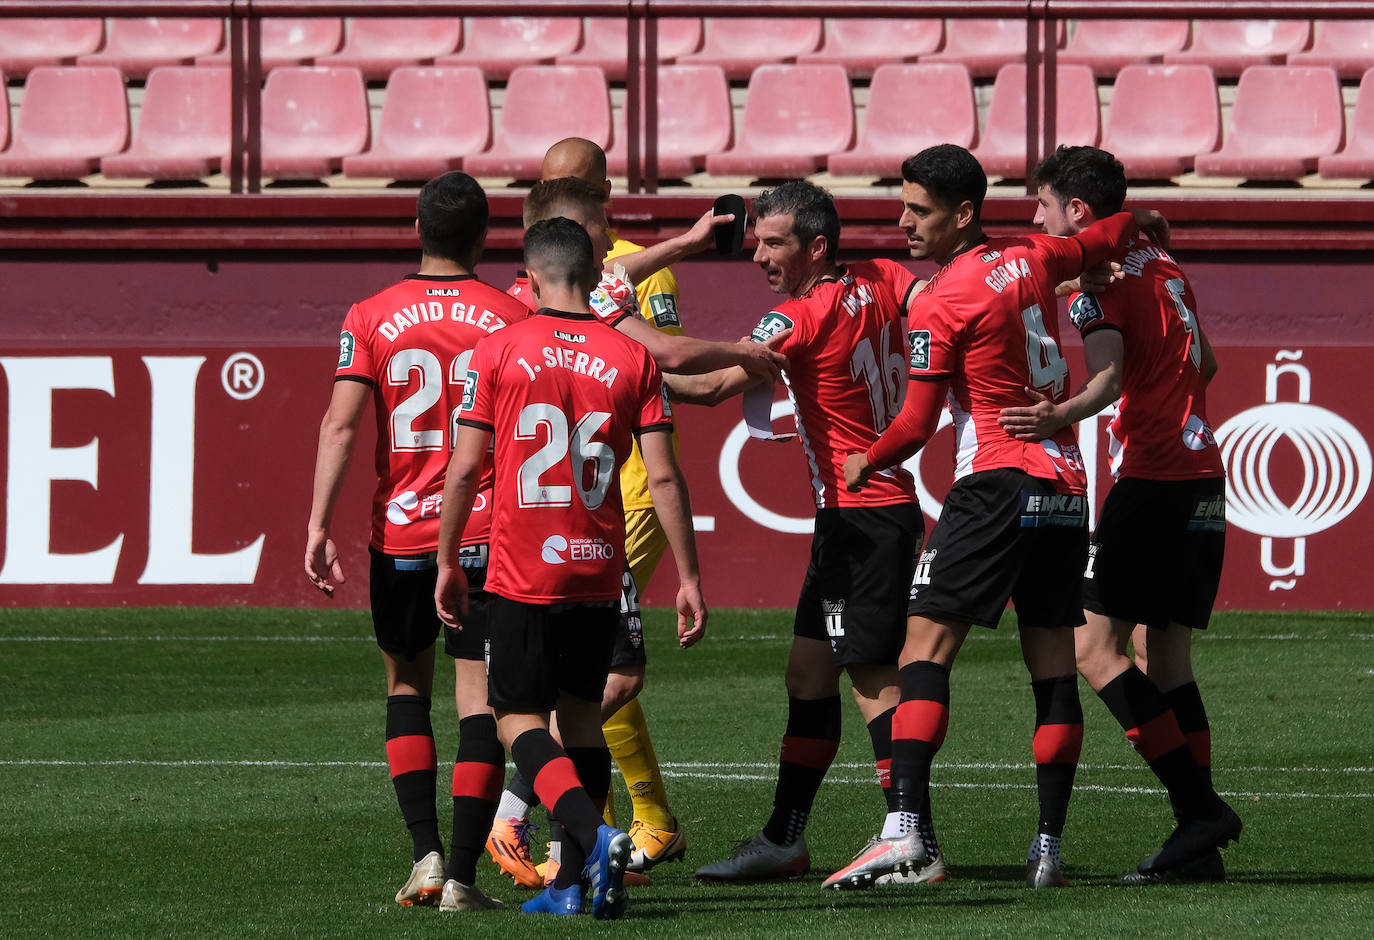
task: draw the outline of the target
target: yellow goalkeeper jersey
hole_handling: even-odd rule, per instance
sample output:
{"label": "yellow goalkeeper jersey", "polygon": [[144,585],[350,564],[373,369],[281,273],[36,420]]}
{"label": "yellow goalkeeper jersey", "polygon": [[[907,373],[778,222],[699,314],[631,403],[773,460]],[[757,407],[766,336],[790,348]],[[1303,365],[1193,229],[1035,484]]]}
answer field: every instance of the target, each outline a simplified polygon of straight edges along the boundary
{"label": "yellow goalkeeper jersey", "polygon": [[[636,292],[642,316],[658,330],[673,335],[683,335],[679,312],[679,294],[677,282],[670,268],[664,267],[636,285]],[[625,511],[653,508],[647,485],[647,476],[637,440],[631,454],[620,470],[620,483]],[[620,238],[615,233],[607,230],[613,244],[605,259],[607,263],[619,256],[640,250],[641,246]],[[675,454],[679,447],[678,437],[674,430],[673,443]]]}

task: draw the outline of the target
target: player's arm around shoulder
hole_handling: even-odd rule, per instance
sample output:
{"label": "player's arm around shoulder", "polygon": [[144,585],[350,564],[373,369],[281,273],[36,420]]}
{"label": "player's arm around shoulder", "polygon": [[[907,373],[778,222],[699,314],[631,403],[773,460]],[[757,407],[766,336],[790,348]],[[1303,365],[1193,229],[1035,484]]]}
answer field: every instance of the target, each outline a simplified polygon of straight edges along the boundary
{"label": "player's arm around shoulder", "polygon": [[329,405],[321,423],[304,562],[305,573],[313,585],[328,596],[332,596],[336,587],[347,581],[336,548],[329,534],[336,502],[350,464],[361,419],[372,396],[372,386],[365,382],[344,378],[335,381]]}
{"label": "player's arm around shoulder", "polygon": [[671,431],[663,427],[643,432],[639,439],[641,454],[646,470],[648,486],[655,510],[672,550],[679,577],[679,588],[676,601],[680,647],[685,648],[694,644],[704,636],[708,614],[701,588],[699,565],[687,485],[673,450]]}

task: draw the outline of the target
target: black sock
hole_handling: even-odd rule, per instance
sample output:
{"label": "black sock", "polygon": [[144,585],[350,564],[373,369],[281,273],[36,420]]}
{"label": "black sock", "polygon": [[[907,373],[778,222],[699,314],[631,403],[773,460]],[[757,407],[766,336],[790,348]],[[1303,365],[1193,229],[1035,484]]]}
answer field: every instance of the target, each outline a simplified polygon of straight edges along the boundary
{"label": "black sock", "polygon": [[1174,712],[1191,754],[1205,776],[1208,787],[1213,787],[1210,726],[1204,704],[1196,682],[1190,682],[1165,693],[1166,700]]}
{"label": "black sock", "polygon": [[888,813],[895,811],[895,799],[891,789],[892,723],[892,717],[896,710],[895,706],[880,714],[867,724],[873,750],[878,781],[882,790]]}
{"label": "black sock", "polygon": [[491,829],[500,795],[506,753],[499,742],[494,718],[486,713],[460,719],[460,741],[456,756],[452,782],[453,806],[453,830],[446,876],[469,886],[475,885],[477,860],[482,854],[487,836]]}
{"label": "black sock", "polygon": [[789,699],[788,721],[782,743],[773,812],[763,830],[764,836],[777,845],[790,845],[801,837],[818,789],[838,750],[841,728],[841,698],[836,695],[818,700]]}
{"label": "black sock", "polygon": [[890,794],[892,811],[921,813],[923,804],[929,814],[929,784],[931,764],[945,737],[949,712],[949,671],[931,661],[916,661],[899,670],[901,698],[892,718],[892,765]]}
{"label": "black sock", "polygon": [[418,861],[433,851],[444,853],[438,827],[436,801],[437,758],[430,720],[430,700],[421,696],[407,695],[388,696],[386,707],[386,748],[388,763],[399,807],[412,838],[414,860]]}
{"label": "black sock", "polygon": [[1078,692],[1077,679],[1075,675],[1032,681],[1032,689],[1035,701],[1036,721],[1033,743],[1040,813],[1037,832],[1058,838],[1062,836],[1083,739],[1083,717]]}

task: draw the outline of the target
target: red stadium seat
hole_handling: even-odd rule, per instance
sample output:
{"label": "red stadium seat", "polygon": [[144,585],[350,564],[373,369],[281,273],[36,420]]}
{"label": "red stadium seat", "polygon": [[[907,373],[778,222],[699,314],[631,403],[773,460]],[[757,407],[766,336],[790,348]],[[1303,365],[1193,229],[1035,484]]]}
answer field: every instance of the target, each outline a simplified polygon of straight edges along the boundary
{"label": "red stadium seat", "polygon": [[143,19],[111,19],[105,47],[101,51],[77,56],[77,64],[84,66],[114,66],[128,78],[143,79],[154,67],[168,65],[192,65],[197,56],[215,52],[220,48],[224,37],[223,21],[217,18],[154,18]]}
{"label": "red stadium seat", "polygon": [[261,171],[264,176],[276,179],[319,179],[340,170],[343,157],[362,152],[368,145],[370,133],[369,111],[363,74],[357,68],[288,67],[274,70],[267,77],[262,96]]}
{"label": "red stadium seat", "polygon": [[[262,69],[266,71],[280,67],[313,64],[317,58],[331,54],[338,50],[343,38],[343,20],[338,18],[274,18],[261,20],[260,42]],[[227,48],[215,54],[197,57],[196,64],[202,66],[229,66],[229,54]]]}
{"label": "red stadium seat", "polygon": [[1325,178],[1354,179],[1374,179],[1374,67],[1365,72],[1360,84],[1358,97],[1348,130],[1346,146],[1340,153],[1321,157],[1318,161],[1318,173]]}
{"label": "red stadium seat", "polygon": [[909,61],[939,49],[944,39],[944,23],[940,19],[837,18],[826,20],[824,44],[819,51],[798,56],[798,64],[838,64],[847,68],[851,75],[867,77],[883,64]]}
{"label": "red stadium seat", "polygon": [[28,74],[10,149],[0,156],[0,176],[56,180],[78,179],[96,171],[101,157],[123,150],[128,141],[129,117],[123,77],[117,69],[109,67],[37,67]]}
{"label": "red stadium seat", "polygon": [[0,92],[3,92],[3,96],[0,100],[0,106],[2,106],[2,113],[0,113],[0,152],[8,146],[10,138],[10,110],[7,80],[3,73],[0,73]]}
{"label": "red stadium seat", "polygon": [[879,67],[873,76],[858,145],[851,151],[832,154],[828,160],[828,172],[837,175],[863,175],[893,178],[900,176],[900,164],[906,157],[935,144],[952,143],[971,148],[977,139],[978,121],[971,76],[964,66],[951,64],[893,64]]}
{"label": "red stadium seat", "polygon": [[1327,66],[1334,68],[1343,80],[1362,79],[1367,69],[1374,65],[1374,20],[1341,20],[1337,21],[1319,21],[1315,24],[1313,45],[1309,51],[1292,53],[1287,56],[1286,65]]}
{"label": "red stadium seat", "polygon": [[[1026,176],[1026,72],[1024,64],[1006,65],[997,73],[981,143],[973,152],[988,174],[1020,179]],[[1042,136],[1040,151],[1045,154],[1056,145],[1096,145],[1099,139],[1100,119],[1096,82],[1091,69],[1083,65],[1066,65],[1057,69],[1056,141],[1045,141]]]}
{"label": "red stadium seat", "polygon": [[707,171],[714,175],[743,175],[752,178],[774,178],[803,176],[817,172],[826,161],[826,155],[848,149],[853,143],[855,120],[849,80],[844,68],[837,65],[767,65],[758,67],[750,80],[736,144],[730,151],[706,157]]}
{"label": "red stadium seat", "polygon": [[60,18],[48,19],[0,18],[0,70],[11,78],[23,77],[34,67],[75,64],[76,56],[97,51],[104,41],[105,29],[103,19],[74,19]]}
{"label": "red stadium seat", "polygon": [[1302,51],[1308,45],[1311,35],[1311,22],[1307,20],[1199,20],[1194,27],[1192,45],[1185,50],[1164,55],[1165,64],[1208,64],[1219,77],[1234,78],[1251,65],[1281,65],[1286,55]]}
{"label": "red stadium seat", "polygon": [[403,67],[391,72],[373,147],[366,153],[345,157],[341,166],[346,177],[390,178],[409,181],[424,180],[461,167],[463,157],[484,150],[490,142],[491,116],[485,77],[478,69],[462,67]]}
{"label": "red stadium seat", "polygon": [[1317,159],[1340,150],[1344,133],[1344,113],[1339,81],[1334,70],[1326,67],[1253,66],[1242,73],[1237,89],[1228,131],[1220,152],[1196,157],[1195,170],[1200,177],[1228,176],[1267,180],[1295,180],[1317,169]]}
{"label": "red stadium seat", "polygon": [[820,19],[779,18],[729,18],[707,19],[705,26],[705,41],[701,51],[681,58],[679,64],[719,65],[730,80],[747,79],[759,65],[796,61],[797,57],[814,51],[819,47],[824,27]]}
{"label": "red stadium seat", "polygon": [[156,180],[195,180],[211,174],[220,166],[230,149],[231,106],[229,69],[198,67],[158,67],[148,77],[133,144],[127,152],[104,157],[101,163],[101,172],[109,178],[150,178]]}
{"label": "red stadium seat", "polygon": [[1087,20],[1078,21],[1077,26],[1066,47],[1058,56],[1058,64],[1081,64],[1091,66],[1097,76],[1113,76],[1127,65],[1160,62],[1165,54],[1182,50],[1189,40],[1191,25],[1188,20]]}
{"label": "red stadium seat", "polygon": [[1131,65],[1123,68],[1116,78],[1102,146],[1118,158],[1130,179],[1167,179],[1191,170],[1196,155],[1213,152],[1219,143],[1221,127],[1218,94],[1215,80],[1210,68],[1204,65]]}
{"label": "red stadium seat", "polygon": [[[1012,63],[1023,63],[1026,55],[1026,22],[1020,19],[951,19],[946,28],[944,49],[921,57],[920,61],[926,63],[955,63],[964,65],[976,77],[995,76],[1003,66]],[[1062,45],[1065,32],[1064,22],[1060,20],[1058,30],[1058,43]]]}
{"label": "red stadium seat", "polygon": [[551,144],[570,136],[584,137],[605,148],[609,145],[611,134],[611,109],[608,85],[600,69],[583,66],[522,66],[511,73],[507,84],[496,141],[491,150],[464,159],[464,170],[474,176],[507,176],[519,179],[536,179],[545,153]]}
{"label": "red stadium seat", "polygon": [[[625,81],[627,70],[628,29],[625,19],[598,17],[588,17],[585,21],[582,47],[576,52],[556,57],[557,64],[600,67],[610,81]],[[699,18],[663,18],[658,21],[658,37],[657,52],[660,65],[670,64],[679,57],[696,51],[702,40],[702,26]],[[641,31],[640,50],[642,63],[645,45]]]}
{"label": "red stadium seat", "polygon": [[582,43],[582,24],[580,18],[510,17],[474,17],[468,21],[467,38],[461,53],[436,59],[436,64],[471,66],[481,69],[489,80],[506,80],[517,67],[541,64],[553,64],[557,57],[575,52]]}
{"label": "red stadium seat", "polygon": [[[707,156],[725,151],[730,145],[733,134],[733,116],[727,81],[723,70],[717,66],[683,66],[664,66],[658,70],[658,114],[657,173],[658,178],[678,179],[691,175],[704,168]],[[628,162],[622,109],[617,120],[613,146],[607,151],[608,172],[616,177],[628,175]]]}
{"label": "red stadium seat", "polygon": [[343,48],[337,53],[317,57],[315,64],[328,67],[359,69],[367,80],[383,80],[397,67],[429,63],[456,50],[463,39],[463,22],[457,18],[378,18],[359,17],[350,20]]}

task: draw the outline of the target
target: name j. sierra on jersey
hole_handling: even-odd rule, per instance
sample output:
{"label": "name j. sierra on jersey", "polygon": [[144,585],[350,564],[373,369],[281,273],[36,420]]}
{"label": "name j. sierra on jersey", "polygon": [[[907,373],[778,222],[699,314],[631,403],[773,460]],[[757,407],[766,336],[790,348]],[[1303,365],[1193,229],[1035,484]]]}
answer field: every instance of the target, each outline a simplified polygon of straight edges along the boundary
{"label": "name j. sierra on jersey", "polygon": [[[415,274],[352,306],[341,330],[336,380],[361,381],[373,387],[377,432],[375,467],[378,482],[373,501],[371,544],[380,551],[395,554],[423,553],[436,549],[444,474],[452,447],[453,423],[463,395],[468,364],[477,341],[527,316],[525,305],[472,276],[436,276]],[[486,471],[481,482],[472,520],[465,530],[463,545],[486,542],[489,536],[490,470]]]}

